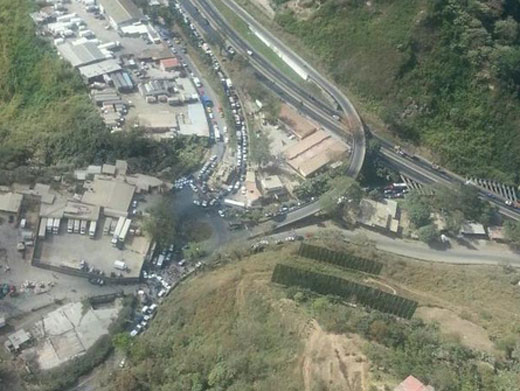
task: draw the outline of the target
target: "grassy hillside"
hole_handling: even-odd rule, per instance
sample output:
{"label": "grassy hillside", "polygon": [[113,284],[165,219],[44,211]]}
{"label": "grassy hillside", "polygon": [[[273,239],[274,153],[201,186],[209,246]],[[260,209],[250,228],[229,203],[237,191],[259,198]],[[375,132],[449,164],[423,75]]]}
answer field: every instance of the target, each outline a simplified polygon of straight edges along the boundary
{"label": "grassy hillside", "polygon": [[[431,266],[426,280],[423,264],[382,257],[365,246],[362,253],[377,256],[386,264],[380,277],[345,271],[322,263],[296,257],[296,246],[289,246],[250,256],[237,249],[231,250],[225,257],[230,263],[190,279],[168,297],[148,331],[132,343],[126,342],[117,345],[128,353],[128,368],[115,371],[109,368],[110,378],[101,382],[106,390],[336,390],[371,391],[376,386],[394,386],[410,373],[433,384],[440,390],[486,390],[493,391],[520,390],[517,358],[513,358],[517,340],[511,337],[493,343],[489,339],[493,329],[483,329],[478,316],[471,318],[474,311],[486,311],[484,326],[496,322],[498,329],[509,332],[518,312],[503,313],[504,306],[518,305],[519,295],[508,281],[512,276],[504,273],[498,268],[467,268],[448,266]],[[273,268],[279,262],[298,267],[332,274],[420,300],[420,309],[428,323],[423,323],[419,314],[410,321],[393,318],[375,311],[369,312],[346,305],[336,298],[315,295],[311,292],[279,286],[270,282]],[[323,242],[339,250],[347,248],[329,238]],[[487,362],[494,362],[492,355],[497,358],[496,374]],[[493,309],[492,302],[503,301],[503,306]],[[466,311],[465,320],[456,315]],[[430,323],[432,319],[441,322],[440,326]],[[430,278],[433,273],[438,273],[438,278]],[[472,289],[473,284],[482,288]],[[461,281],[458,287],[453,281]],[[421,287],[428,280],[428,285]]]}
{"label": "grassy hillside", "polygon": [[440,162],[461,173],[495,178],[518,183],[520,164],[520,133],[518,129],[520,114],[518,95],[519,87],[520,43],[518,31],[520,8],[515,1],[472,0],[468,1],[450,0],[429,1],[421,0],[359,1],[354,0],[290,1],[271,2],[277,11],[276,22],[318,56],[337,82],[347,87],[361,99],[364,111],[373,111],[383,119],[393,132],[405,139],[432,148]]}
{"label": "grassy hillside", "polygon": [[[20,167],[35,167],[59,165],[81,165],[96,162],[112,161],[117,158],[128,159],[131,169],[149,172],[163,171],[171,177],[194,169],[201,159],[205,142],[195,138],[179,138],[161,143],[143,138],[137,131],[130,134],[110,134],[96,109],[91,102],[78,73],[67,63],[59,59],[51,45],[37,36],[29,13],[34,10],[32,0],[0,0],[0,183],[24,179]],[[13,176],[11,170],[16,168],[18,172]],[[40,174],[31,173],[35,178]]]}

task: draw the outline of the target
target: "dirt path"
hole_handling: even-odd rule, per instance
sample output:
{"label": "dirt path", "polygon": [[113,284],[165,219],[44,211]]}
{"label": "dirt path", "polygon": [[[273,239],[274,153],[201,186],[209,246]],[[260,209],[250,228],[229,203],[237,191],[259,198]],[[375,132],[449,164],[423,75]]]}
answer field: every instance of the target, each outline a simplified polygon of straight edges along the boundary
{"label": "dirt path", "polygon": [[310,391],[316,389],[341,389],[347,391],[367,391],[367,378],[369,365],[366,358],[361,351],[362,340],[356,335],[350,336],[326,333],[314,319],[309,325],[309,334],[305,347],[301,365],[305,391]]}

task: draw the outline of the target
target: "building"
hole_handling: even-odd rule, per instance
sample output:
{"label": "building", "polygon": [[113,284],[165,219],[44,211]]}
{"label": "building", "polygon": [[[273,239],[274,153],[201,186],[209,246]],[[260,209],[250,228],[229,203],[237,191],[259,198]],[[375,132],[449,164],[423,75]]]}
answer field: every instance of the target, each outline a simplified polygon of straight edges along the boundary
{"label": "building", "polygon": [[128,164],[127,161],[123,160],[116,160],[115,165],[117,173],[117,175],[125,176],[127,173],[128,168]]}
{"label": "building", "polygon": [[338,139],[332,138],[329,134],[322,130],[317,130],[307,137],[286,149],[285,154],[287,163],[303,177],[308,177],[313,175],[328,164],[341,160],[345,156],[348,149],[347,145]]}
{"label": "building", "polygon": [[463,223],[460,230],[460,234],[466,237],[477,239],[486,239],[488,238],[487,233],[485,228],[482,224],[470,222],[467,222]]}
{"label": "building", "polygon": [[386,200],[383,202],[378,202],[368,199],[361,199],[357,221],[365,226],[392,233],[398,233],[399,227],[398,203],[392,200]]}
{"label": "building", "polygon": [[108,179],[103,179],[97,176],[92,182],[84,184],[87,189],[83,195],[81,201],[86,204],[95,205],[104,208],[104,216],[115,217],[127,216],[130,205],[135,192],[135,186],[123,182],[112,178]]}
{"label": "building", "polygon": [[254,171],[247,171],[244,185],[246,190],[246,203],[247,207],[252,207],[256,205],[260,202],[262,195],[260,191],[257,186],[256,175]]}
{"label": "building", "polygon": [[20,211],[23,199],[23,195],[11,192],[0,194],[0,211],[13,216],[18,216]]}
{"label": "building", "polygon": [[425,385],[416,378],[415,377],[410,375],[401,383],[396,387],[395,386],[394,391],[435,391],[435,389],[431,386],[427,386]]}
{"label": "building", "polygon": [[98,0],[98,3],[102,12],[107,16],[108,20],[114,29],[118,29],[124,26],[131,25],[144,19],[144,15],[131,0]]}
{"label": "building", "polygon": [[261,184],[262,190],[265,196],[277,196],[282,194],[285,192],[285,188],[279,177],[275,175],[265,177],[261,180]]}
{"label": "building", "polygon": [[139,90],[144,97],[170,96],[175,84],[171,81],[166,79],[155,79],[149,81],[145,83],[141,83],[139,86]]}
{"label": "building", "polygon": [[171,58],[166,58],[159,61],[159,65],[161,70],[166,71],[172,71],[177,70],[182,68],[182,67],[179,61],[176,57],[169,57]]}
{"label": "building", "polygon": [[107,59],[98,62],[87,65],[80,66],[78,69],[83,79],[86,83],[90,83],[98,79],[103,77],[105,75],[112,74],[121,70],[122,68],[116,60],[112,59]]}
{"label": "building", "polygon": [[87,42],[73,46],[70,42],[66,42],[62,44],[57,46],[57,48],[62,57],[67,61],[74,67],[80,67],[102,61],[106,59],[105,55],[101,51],[94,42]]}
{"label": "building", "polygon": [[32,338],[30,334],[23,329],[21,329],[7,336],[7,340],[5,343],[6,348],[10,351],[17,352],[25,347],[31,342]]}
{"label": "building", "polygon": [[116,167],[115,165],[107,164],[103,164],[102,169],[102,174],[107,175],[115,176],[116,172]]}
{"label": "building", "polygon": [[131,92],[134,88],[135,86],[130,76],[127,72],[123,71],[120,71],[112,73],[109,76],[113,83],[115,88],[120,92]]}
{"label": "building", "polygon": [[296,111],[286,104],[282,104],[280,111],[279,118],[283,125],[285,125],[297,138],[301,140],[309,136],[317,130],[318,126],[300,115]]}
{"label": "building", "polygon": [[135,186],[136,192],[141,193],[148,193],[154,190],[160,190],[164,183],[163,181],[155,177],[143,174],[135,174],[126,176],[126,182],[131,185]]}

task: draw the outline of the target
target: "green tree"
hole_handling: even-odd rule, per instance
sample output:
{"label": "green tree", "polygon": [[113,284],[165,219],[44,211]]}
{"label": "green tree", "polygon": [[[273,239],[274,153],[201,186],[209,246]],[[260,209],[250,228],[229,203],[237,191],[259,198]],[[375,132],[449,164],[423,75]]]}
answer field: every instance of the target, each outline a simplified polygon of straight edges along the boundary
{"label": "green tree", "polygon": [[176,219],[174,215],[172,204],[170,198],[164,197],[160,202],[148,210],[148,216],[145,217],[143,227],[150,237],[156,242],[159,247],[164,247],[173,241],[176,231]]}
{"label": "green tree", "polygon": [[430,217],[432,211],[430,204],[426,201],[424,196],[415,191],[411,191],[406,197],[405,200],[404,207],[412,224],[417,228],[424,226],[429,224],[431,220]]}
{"label": "green tree", "polygon": [[324,212],[331,216],[348,217],[349,214],[357,212],[359,209],[359,204],[363,195],[363,192],[358,183],[354,179],[347,177],[342,176],[332,179],[330,186],[330,190],[323,194],[320,198],[320,206]]}
{"label": "green tree", "polygon": [[435,225],[433,224],[429,224],[419,228],[417,232],[420,240],[426,243],[433,243],[439,240],[439,233]]}

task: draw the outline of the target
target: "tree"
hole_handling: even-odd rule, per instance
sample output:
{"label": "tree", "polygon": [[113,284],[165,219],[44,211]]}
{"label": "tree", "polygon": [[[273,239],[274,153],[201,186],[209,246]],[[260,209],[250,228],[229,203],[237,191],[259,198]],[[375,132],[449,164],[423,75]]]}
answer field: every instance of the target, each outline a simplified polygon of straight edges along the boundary
{"label": "tree", "polygon": [[418,235],[420,240],[426,243],[432,243],[436,242],[439,238],[439,233],[435,225],[433,224],[430,224],[423,226],[418,229]]}
{"label": "tree", "polygon": [[426,202],[425,197],[415,191],[411,191],[405,199],[404,209],[408,212],[408,216],[413,225],[417,228],[427,225],[430,223],[431,208],[430,204]]}
{"label": "tree", "polygon": [[144,229],[152,239],[156,242],[159,247],[166,247],[174,238],[176,231],[176,222],[171,201],[167,198],[163,198],[159,203],[155,205],[147,211],[149,214],[145,219],[143,226]]}
{"label": "tree", "polygon": [[504,224],[504,230],[505,238],[515,247],[520,247],[520,222],[518,221],[506,221]]}
{"label": "tree", "polygon": [[343,176],[334,178],[331,182],[329,191],[328,191],[320,197],[320,206],[324,212],[331,216],[336,216],[347,217],[350,213],[358,210],[363,193],[363,192],[358,183],[354,179]]}

